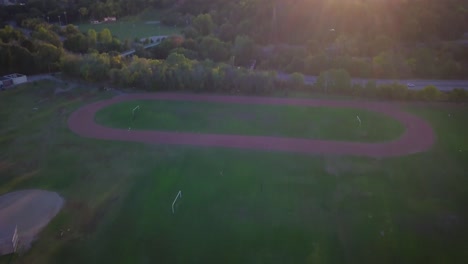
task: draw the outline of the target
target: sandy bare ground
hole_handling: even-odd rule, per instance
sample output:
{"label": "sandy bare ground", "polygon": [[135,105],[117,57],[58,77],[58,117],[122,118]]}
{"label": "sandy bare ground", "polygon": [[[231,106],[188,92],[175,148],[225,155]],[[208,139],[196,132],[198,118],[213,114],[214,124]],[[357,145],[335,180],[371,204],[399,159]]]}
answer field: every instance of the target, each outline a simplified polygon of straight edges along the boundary
{"label": "sandy bare ground", "polygon": [[64,201],[57,193],[43,190],[22,190],[5,194],[0,196],[0,242],[11,240],[11,237],[17,225],[20,244],[20,246],[28,248],[30,244],[36,236],[62,208]]}
{"label": "sandy bare ground", "polygon": [[[122,95],[106,100],[93,103],[85,106],[72,113],[68,121],[69,128],[75,133],[84,137],[111,140],[129,141],[159,144],[169,144],[250,149],[270,151],[281,151],[302,153],[363,156],[379,158],[406,155],[426,151],[431,148],[435,140],[435,135],[431,126],[424,120],[416,116],[402,111],[391,104],[379,102],[347,101],[271,98],[263,97],[228,96],[163,93],[143,93]],[[384,114],[397,120],[403,124],[406,129],[403,135],[396,140],[378,143],[351,142],[279,137],[208,134],[136,130],[118,129],[106,127],[95,123],[94,118],[96,112],[101,109],[112,104],[125,101],[142,100],[166,100],[210,102],[244,104],[291,105],[317,107],[348,108],[359,108]]]}

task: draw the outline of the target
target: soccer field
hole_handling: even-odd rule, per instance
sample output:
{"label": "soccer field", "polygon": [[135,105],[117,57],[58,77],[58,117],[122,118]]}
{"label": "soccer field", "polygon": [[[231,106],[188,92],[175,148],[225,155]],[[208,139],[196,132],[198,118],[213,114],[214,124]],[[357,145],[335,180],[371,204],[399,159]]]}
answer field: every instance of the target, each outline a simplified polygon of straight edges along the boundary
{"label": "soccer field", "polygon": [[138,39],[153,36],[165,35],[180,34],[180,28],[156,24],[148,24],[143,21],[116,21],[116,22],[96,24],[92,24],[88,23],[78,25],[78,27],[82,32],[86,32],[90,29],[93,29],[97,32],[99,32],[106,28],[110,30],[112,34],[123,40],[127,39],[132,40],[138,37]]}
{"label": "soccer field", "polygon": [[110,30],[112,34],[116,36],[121,40],[128,39],[132,41],[136,38],[140,39],[152,36],[167,35],[180,34],[182,29],[174,26],[168,26],[158,23],[163,14],[155,10],[148,10],[136,16],[119,18],[114,22],[108,22],[99,24],[83,23],[77,25],[82,32],[86,32],[90,29],[94,29],[95,31],[99,32],[106,28]]}
{"label": "soccer field", "polygon": [[[398,121],[381,114],[361,109],[298,106],[258,105],[246,105],[219,103],[184,101],[145,100],[133,100],[112,105],[101,110],[96,115],[96,121],[102,125],[119,128],[126,128],[130,126],[134,129],[145,130],[155,130],[206,133],[253,135],[338,140],[347,141],[366,141],[375,142],[396,139],[403,133],[404,127]],[[133,120],[131,110],[138,106],[139,108]]]}
{"label": "soccer field", "polygon": [[[436,134],[436,142],[429,151],[406,156],[387,158],[370,158],[339,155],[304,154],[274,151],[112,141],[80,137],[69,130],[68,121],[71,114],[81,107],[113,96],[110,92],[100,92],[94,87],[78,87],[67,93],[53,94],[58,83],[38,82],[0,93],[0,194],[15,190],[37,188],[59,192],[65,199],[65,207],[40,235],[37,241],[27,253],[13,258],[14,263],[441,263],[460,263],[468,258],[468,247],[463,239],[468,236],[466,203],[467,201],[468,141],[466,137],[468,114],[468,106],[440,104],[394,104],[398,108],[429,121]],[[141,110],[135,120],[135,130],[156,129],[258,135],[301,137],[363,141],[377,142],[399,138],[404,128],[397,121],[373,112],[359,112],[363,120],[371,119],[373,128],[359,134],[355,115],[330,108],[319,109],[276,106],[221,105],[201,102],[129,101],[102,109],[95,118],[98,123],[126,130],[132,107],[140,104]],[[329,117],[331,121],[318,123],[324,134],[295,127],[296,122],[304,123],[319,117]],[[176,204],[172,214],[172,204],[179,190],[183,192]],[[350,124],[340,120],[350,117],[355,128],[349,129]],[[0,263],[9,263],[7,257],[0,257]],[[255,114],[255,119],[246,118],[250,111]]]}

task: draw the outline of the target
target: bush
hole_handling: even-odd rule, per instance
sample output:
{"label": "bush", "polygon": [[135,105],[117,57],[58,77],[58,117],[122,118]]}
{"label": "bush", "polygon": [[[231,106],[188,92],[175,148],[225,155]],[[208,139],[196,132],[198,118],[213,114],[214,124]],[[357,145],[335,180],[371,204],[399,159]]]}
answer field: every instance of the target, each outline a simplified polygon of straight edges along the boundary
{"label": "bush", "polygon": [[291,74],[289,80],[288,80],[293,87],[293,88],[297,88],[300,89],[304,87],[304,75],[300,73],[294,72],[296,73]]}
{"label": "bush", "polygon": [[380,85],[378,88],[378,97],[382,99],[398,100],[402,100],[407,99],[408,91],[408,90],[407,86],[401,84],[395,83],[391,83],[393,84],[388,84]]}
{"label": "bush", "polygon": [[441,93],[435,86],[431,85],[427,86],[423,89],[424,90],[419,91],[420,98],[427,101],[434,101],[439,99],[441,95]]}
{"label": "bush", "polygon": [[465,90],[460,88],[456,88],[448,92],[448,100],[452,102],[464,102],[468,101],[468,92]]}
{"label": "bush", "polygon": [[315,83],[315,88],[319,90],[323,90],[326,92],[330,91],[332,92],[345,93],[349,93],[351,90],[351,78],[349,74],[346,70],[340,69],[334,69],[323,72],[321,72]]}

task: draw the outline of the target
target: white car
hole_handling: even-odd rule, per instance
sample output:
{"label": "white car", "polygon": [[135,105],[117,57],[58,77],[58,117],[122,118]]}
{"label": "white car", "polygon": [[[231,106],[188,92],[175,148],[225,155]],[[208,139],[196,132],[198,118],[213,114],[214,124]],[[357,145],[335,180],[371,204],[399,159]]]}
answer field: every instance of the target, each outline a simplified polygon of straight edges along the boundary
{"label": "white car", "polygon": [[411,83],[407,83],[407,87],[415,87],[415,85]]}

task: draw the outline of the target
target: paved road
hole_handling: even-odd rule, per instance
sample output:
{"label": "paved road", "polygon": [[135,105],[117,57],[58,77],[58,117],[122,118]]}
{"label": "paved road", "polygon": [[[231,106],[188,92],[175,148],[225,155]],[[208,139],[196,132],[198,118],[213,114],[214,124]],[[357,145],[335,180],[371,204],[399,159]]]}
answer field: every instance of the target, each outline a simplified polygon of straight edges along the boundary
{"label": "paved road", "polygon": [[[150,37],[154,42],[155,43],[151,43],[144,46],[143,48],[146,49],[156,46],[160,44],[161,44],[163,39],[167,38],[167,35],[161,35],[159,36],[154,36]],[[135,49],[131,49],[126,51],[125,51],[120,54],[120,56],[124,57],[129,56],[135,53],[136,51]]]}
{"label": "paved road", "polygon": [[[420,80],[416,79],[406,80],[399,80],[379,79],[381,80],[376,80],[377,84],[381,84],[397,82],[404,84],[411,83],[415,85],[414,87],[409,87],[409,89],[416,90],[422,89],[428,85],[432,85],[436,86],[439,90],[444,91],[449,91],[455,88],[460,88],[468,90],[468,80]],[[28,81],[35,81],[45,79],[60,81],[62,81],[48,74],[40,74],[38,75],[34,75],[28,76]],[[308,84],[312,84],[316,82],[317,76],[305,76],[305,82]],[[370,79],[354,78],[352,80],[353,83],[359,83],[364,84]],[[285,80],[289,78],[289,74],[279,73],[278,76],[279,79]]]}
{"label": "paved road", "polygon": [[[435,139],[435,135],[430,125],[423,119],[400,110],[392,104],[369,102],[292,99],[245,96],[222,96],[167,93],[143,93],[141,94],[130,94],[118,96],[111,99],[96,102],[85,106],[72,113],[68,121],[68,125],[71,131],[83,137],[111,140],[139,142],[158,144],[168,144],[253,149],[268,151],[278,151],[334,155],[350,155],[380,158],[407,155],[425,151],[431,148]],[[230,103],[240,104],[297,105],[313,107],[322,106],[343,108],[359,108],[378,112],[391,117],[399,121],[405,126],[406,130],[402,136],[396,140],[374,143],[338,141],[266,136],[254,136],[219,134],[205,134],[185,132],[176,132],[141,130],[132,130],[112,128],[95,123],[95,112],[107,106],[128,100],[165,100]]]}
{"label": "paved road", "polygon": [[[409,89],[414,90],[419,90],[429,85],[433,85],[442,91],[447,91],[452,90],[455,88],[460,88],[468,90],[468,80],[435,80],[413,79],[409,79],[405,80],[401,79],[377,79],[375,83],[380,84],[393,83],[395,82],[407,85],[409,83],[414,85],[414,87],[409,87]],[[304,79],[307,84],[314,84],[319,76],[304,75]],[[371,79],[357,78],[352,78],[352,83],[357,83],[364,84],[366,83]],[[284,80],[288,79],[290,75],[285,73],[279,73],[277,78]]]}
{"label": "paved road", "polygon": [[30,82],[42,80],[50,80],[58,82],[63,82],[63,80],[57,78],[50,74],[39,74],[35,75],[31,75],[27,76],[28,82]]}

